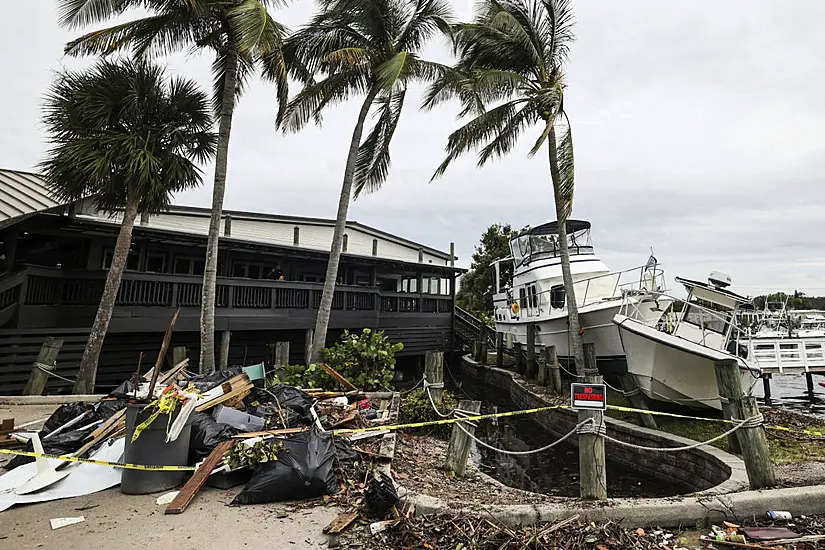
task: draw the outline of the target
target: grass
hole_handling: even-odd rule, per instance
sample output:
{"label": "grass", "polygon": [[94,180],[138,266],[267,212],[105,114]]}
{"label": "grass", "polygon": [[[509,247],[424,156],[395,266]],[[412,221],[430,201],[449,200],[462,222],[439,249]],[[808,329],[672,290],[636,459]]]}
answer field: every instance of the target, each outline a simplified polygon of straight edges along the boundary
{"label": "grass", "polygon": [[[823,423],[800,415],[793,415],[798,422],[783,422],[781,418],[772,418],[773,415],[766,415],[766,425],[778,425],[790,428],[795,432],[789,432],[767,429],[768,443],[772,460],[776,464],[784,464],[817,461],[825,461],[825,445],[822,439],[811,438],[799,432],[799,419],[810,420],[809,428],[821,431]],[[675,435],[698,441],[706,441],[720,435],[730,429],[730,424],[718,422],[708,422],[659,416],[655,416],[659,430]],[[635,414],[608,409],[607,416],[627,421],[639,425],[639,420]],[[629,407],[631,406],[627,398],[609,389],[608,394],[608,404]],[[723,450],[728,450],[728,438],[725,437],[710,444]],[[698,413],[699,417],[705,413]]]}

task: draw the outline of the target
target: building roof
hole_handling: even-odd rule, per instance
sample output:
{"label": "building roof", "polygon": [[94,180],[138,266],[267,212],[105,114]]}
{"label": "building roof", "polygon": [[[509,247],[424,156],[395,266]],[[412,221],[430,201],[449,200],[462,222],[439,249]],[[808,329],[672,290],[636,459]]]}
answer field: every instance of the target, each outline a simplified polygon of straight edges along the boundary
{"label": "building roof", "polygon": [[[50,194],[46,180],[41,176],[34,173],[4,169],[0,169],[0,229],[38,213],[64,206],[64,202],[56,201]],[[235,220],[252,220],[277,223],[291,223],[334,228],[335,220],[320,218],[302,217],[228,210],[223,210],[223,218],[229,217]],[[201,233],[199,229],[194,228],[185,218],[197,217],[209,218],[212,210],[208,208],[172,205],[164,214],[163,228],[191,233]],[[421,250],[430,256],[449,263],[451,257],[449,252],[442,251],[360,223],[347,220],[347,227],[397,244],[407,248]],[[87,203],[86,207],[80,205],[79,210],[90,217],[111,223],[116,222],[119,216],[104,216]]]}
{"label": "building roof", "polygon": [[0,169],[0,228],[10,225],[34,214],[62,206],[65,203],[55,200],[52,196],[44,179],[40,176],[34,173],[4,169]]}

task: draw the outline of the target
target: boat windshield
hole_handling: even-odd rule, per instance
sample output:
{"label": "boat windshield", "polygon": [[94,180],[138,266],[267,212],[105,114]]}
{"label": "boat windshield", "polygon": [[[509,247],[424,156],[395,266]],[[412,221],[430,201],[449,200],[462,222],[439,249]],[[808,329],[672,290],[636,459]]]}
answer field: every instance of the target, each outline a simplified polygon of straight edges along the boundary
{"label": "boat windshield", "polygon": [[[511,252],[516,267],[528,264],[537,259],[555,258],[560,255],[558,235],[554,233],[550,234],[538,234],[530,232],[525,232],[510,241]],[[569,232],[567,236],[569,253],[572,255],[594,254],[589,228]]]}

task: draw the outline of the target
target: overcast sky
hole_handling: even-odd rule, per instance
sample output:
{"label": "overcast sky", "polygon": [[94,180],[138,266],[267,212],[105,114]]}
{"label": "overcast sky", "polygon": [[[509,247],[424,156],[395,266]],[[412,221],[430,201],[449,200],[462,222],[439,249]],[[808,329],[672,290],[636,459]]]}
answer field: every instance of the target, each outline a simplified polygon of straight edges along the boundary
{"label": "overcast sky", "polygon": [[[617,270],[644,264],[652,246],[671,282],[674,275],[702,279],[713,269],[732,275],[735,289],[752,295],[771,288],[825,294],[825,48],[825,1],[744,0],[663,2],[654,0],[588,1],[576,3],[577,40],[571,49],[566,107],[572,118],[576,159],[576,193],[574,216],[592,221],[594,245],[607,266]],[[546,156],[525,157],[537,128],[511,156],[478,170],[472,155],[460,160],[436,183],[427,183],[442,158],[446,138],[457,126],[455,104],[427,113],[419,112],[420,88],[412,90],[393,142],[391,175],[381,192],[359,199],[351,206],[349,218],[446,251],[453,240],[462,266],[468,266],[471,252],[485,226],[503,221],[519,227],[555,218]],[[359,106],[354,103],[330,108],[321,127],[310,127],[298,135],[283,136],[274,130],[275,99],[271,87],[255,81],[242,99],[234,118],[225,208],[302,216],[334,217],[348,142]],[[58,28],[54,1],[7,2],[0,27],[4,81],[0,89],[0,166],[30,171],[42,157],[45,145],[39,118],[40,99],[55,70],[79,63],[62,55],[62,45],[78,33]],[[209,58],[181,54],[167,61],[170,72],[185,74],[210,87]],[[315,6],[301,0],[274,16],[294,29],[308,19]],[[212,166],[205,169],[204,188],[179,196],[177,203],[208,207],[211,199]],[[424,53],[432,59],[449,62],[449,50],[437,41]],[[454,3],[459,18],[471,17],[471,0]]]}

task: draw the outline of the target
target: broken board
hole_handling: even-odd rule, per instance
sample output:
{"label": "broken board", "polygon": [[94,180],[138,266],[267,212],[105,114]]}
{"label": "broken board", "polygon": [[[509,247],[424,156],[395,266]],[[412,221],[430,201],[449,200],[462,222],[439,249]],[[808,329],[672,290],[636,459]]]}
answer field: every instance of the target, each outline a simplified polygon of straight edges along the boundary
{"label": "broken board", "polygon": [[359,511],[355,508],[350,508],[350,509],[338,515],[330,524],[323,528],[323,533],[333,535],[339,534],[351,524],[359,515]]}
{"label": "broken board", "polygon": [[181,514],[191,502],[196,494],[202,487],[212,472],[222,460],[225,453],[235,444],[235,440],[227,440],[218,444],[180,491],[173,501],[169,504],[165,510],[165,514]]}

